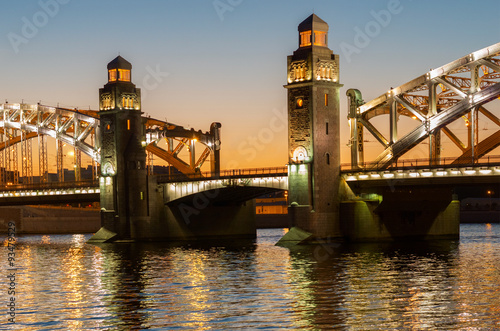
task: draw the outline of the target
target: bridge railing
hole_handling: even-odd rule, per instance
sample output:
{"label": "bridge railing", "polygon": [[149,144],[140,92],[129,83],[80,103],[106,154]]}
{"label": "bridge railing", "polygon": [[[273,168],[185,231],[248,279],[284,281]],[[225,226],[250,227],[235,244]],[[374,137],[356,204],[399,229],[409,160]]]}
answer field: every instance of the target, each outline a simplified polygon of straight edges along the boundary
{"label": "bridge railing", "polygon": [[36,183],[27,184],[5,185],[0,186],[0,191],[3,192],[15,191],[26,190],[40,190],[61,189],[78,188],[95,187],[99,187],[99,180],[84,180],[82,181],[76,181],[58,182]]}
{"label": "bridge railing", "polygon": [[279,176],[287,176],[288,172],[288,168],[286,166],[282,167],[256,168],[223,170],[219,173],[211,172],[201,172],[193,174],[182,174],[178,173],[174,174],[168,174],[156,175],[157,179],[159,183],[171,182],[194,181],[212,179],[218,179],[260,177],[265,177],[270,176],[274,177]]}
{"label": "bridge railing", "polygon": [[409,169],[432,168],[442,168],[465,167],[492,166],[500,165],[500,155],[486,155],[475,162],[472,158],[466,158],[458,159],[455,157],[447,157],[436,159],[425,158],[419,159],[413,159],[397,160],[388,167],[384,163],[370,162],[360,163],[358,167],[353,167],[352,164],[341,164],[341,172],[362,171],[373,171],[397,169]]}

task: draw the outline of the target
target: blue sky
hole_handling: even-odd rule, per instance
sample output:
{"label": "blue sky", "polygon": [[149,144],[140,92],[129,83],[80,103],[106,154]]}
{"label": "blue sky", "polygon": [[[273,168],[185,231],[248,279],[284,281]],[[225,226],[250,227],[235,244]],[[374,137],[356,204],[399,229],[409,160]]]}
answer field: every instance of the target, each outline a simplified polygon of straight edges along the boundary
{"label": "blue sky", "polygon": [[[346,105],[345,92],[348,88],[359,88],[367,101],[428,71],[472,52],[500,41],[500,5],[498,1],[363,0],[343,1],[321,0],[309,1],[287,0],[136,0],[25,0],[4,2],[0,24],[0,76],[0,98],[13,102],[39,102],[45,104],[97,109],[99,88],[106,83],[106,64],[119,53],[133,64],[132,81],[144,89],[143,111],[153,117],[208,131],[211,122],[222,122],[223,144],[223,167],[256,167],[284,165],[287,161],[287,136],[285,124],[279,126],[286,104],[286,57],[297,48],[297,25],[314,11],[330,25],[329,47],[340,56],[340,79],[344,86],[341,91],[341,116],[342,162],[348,162]],[[357,31],[365,31],[377,21],[375,16],[396,8],[364,45],[355,44]],[[356,46],[357,52],[347,54],[345,45]],[[30,23],[36,30],[27,28]]]}

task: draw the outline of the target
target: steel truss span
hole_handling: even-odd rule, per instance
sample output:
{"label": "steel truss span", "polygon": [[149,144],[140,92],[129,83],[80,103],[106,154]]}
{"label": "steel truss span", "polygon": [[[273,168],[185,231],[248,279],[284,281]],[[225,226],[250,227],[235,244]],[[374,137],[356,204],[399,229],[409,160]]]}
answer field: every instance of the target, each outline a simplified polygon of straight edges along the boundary
{"label": "steel truss span", "polygon": [[[81,153],[88,155],[96,164],[100,164],[100,149],[99,132],[100,128],[99,112],[92,110],[80,110],[46,106],[39,104],[11,103],[0,104],[0,168],[2,169],[0,183],[7,183],[6,173],[18,174],[18,166],[21,165],[24,184],[31,183],[30,179],[33,175],[32,139],[38,138],[38,149],[39,170],[41,182],[47,182],[48,164],[47,146],[46,137],[50,136],[57,141],[57,167],[60,181],[64,181],[63,174],[63,160],[62,144],[75,147],[75,168],[80,169]],[[213,123],[209,132],[204,132],[186,129],[181,126],[154,119],[144,117],[146,139],[143,143],[149,155],[148,159],[152,161],[154,155],[165,160],[175,167],[182,173],[191,175],[200,172],[201,167],[207,158],[211,156],[213,164],[219,165],[220,133],[220,123]],[[179,153],[184,146],[188,147],[190,160],[186,161],[182,160]],[[195,153],[195,142],[204,146],[203,153],[197,157]],[[162,139],[166,140],[169,147],[167,151],[157,145]],[[18,145],[21,145],[21,161],[18,157]],[[12,180],[13,184],[18,184],[18,175]]]}
{"label": "steel truss span", "polygon": [[[486,105],[500,96],[500,42],[463,57],[418,77],[407,83],[391,89],[374,100],[364,103],[360,91],[353,89],[348,90],[349,104],[348,118],[350,127],[351,164],[353,169],[370,168],[382,169],[388,168],[402,156],[418,144],[428,138],[430,165],[438,166],[441,158],[441,134],[445,134],[462,153],[454,160],[454,164],[467,163],[474,163],[500,145],[500,119]],[[364,156],[364,135],[365,129],[382,145],[383,151],[372,161],[365,163]],[[480,113],[497,127],[494,133],[481,140],[479,138],[478,117]],[[398,136],[398,121],[401,116],[406,116],[418,122],[415,128],[405,135]],[[389,115],[389,137],[384,136],[371,119],[381,115]],[[462,117],[467,130],[467,143],[463,142],[449,125]]]}

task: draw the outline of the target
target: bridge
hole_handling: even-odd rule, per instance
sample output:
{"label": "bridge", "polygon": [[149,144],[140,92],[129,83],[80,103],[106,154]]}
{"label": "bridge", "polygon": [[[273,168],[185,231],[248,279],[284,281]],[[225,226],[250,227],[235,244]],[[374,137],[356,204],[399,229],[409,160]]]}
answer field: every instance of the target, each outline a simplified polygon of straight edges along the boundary
{"label": "bridge", "polygon": [[[348,89],[351,163],[340,165],[339,112],[339,58],[327,46],[328,24],[313,14],[299,25],[299,47],[288,59],[288,67],[289,165],[284,168],[220,170],[221,124],[215,121],[207,131],[187,129],[177,124],[142,116],[140,91],[131,81],[132,64],[119,56],[108,64],[108,82],[99,92],[99,110],[85,110],[37,105],[0,103],[0,204],[51,203],[61,201],[88,201],[99,197],[103,228],[92,239],[96,242],[123,240],[152,240],[223,237],[250,237],[254,235],[252,198],[277,190],[289,190],[290,213],[293,223],[316,240],[339,238],[354,240],[374,240],[418,235],[454,237],[458,235],[457,203],[450,192],[436,187],[457,184],[498,182],[500,171],[500,159],[491,153],[500,145],[500,119],[496,114],[500,89],[500,43],[479,50],[426,73],[367,102],[363,101],[361,91]],[[441,202],[430,209],[431,217],[408,206],[410,200],[426,202],[433,193]],[[379,155],[367,161],[365,142],[368,135],[378,142]],[[73,156],[74,184],[65,181],[64,160],[67,155]],[[48,159],[52,148],[55,152],[58,184],[49,179]],[[169,163],[169,175],[153,175],[155,157]],[[452,157],[442,155],[443,139],[448,139],[460,153]],[[83,185],[82,153],[88,158],[91,185]],[[425,146],[429,156],[416,159],[407,158],[417,146]],[[479,122],[497,128],[493,134],[487,136],[480,129]],[[210,160],[210,171],[201,171],[206,160]],[[55,141],[54,146],[49,146],[47,137]],[[406,225],[400,226],[402,214]],[[74,150],[66,154],[69,145]]]}
{"label": "bridge", "polygon": [[[63,147],[67,145],[74,147],[75,180],[79,181],[81,177],[81,163],[82,152],[92,160],[93,178],[98,178],[97,166],[101,163],[100,155],[101,143],[96,137],[100,131],[100,124],[99,111],[71,109],[45,106],[40,104],[33,105],[27,104],[6,104],[0,104],[0,166],[2,170],[0,184],[18,185],[21,176],[24,184],[33,183],[33,169],[38,169],[40,183],[48,183],[48,161],[49,155],[47,137],[55,138],[56,158],[58,181],[64,182],[64,151]],[[164,121],[143,117],[146,132],[144,142],[148,155],[149,163],[154,155],[172,165],[182,173],[189,175],[196,174],[201,168],[208,157],[212,156],[212,171],[220,170],[220,158],[219,154],[220,144],[220,123],[213,123],[208,132],[196,131]],[[33,140],[37,140],[38,155],[33,156]],[[181,158],[180,153],[185,147],[188,151],[187,160]],[[163,139],[167,144],[167,149],[161,148],[158,144]],[[202,153],[197,156],[196,151],[198,145],[203,147]],[[38,166],[32,163],[34,159],[38,160]],[[22,162],[18,161],[20,151]],[[21,174],[19,174],[19,164],[21,164]]]}
{"label": "bridge", "polygon": [[[177,203],[198,194],[217,192],[218,200],[243,202],[265,194],[288,189],[287,167],[274,167],[272,168],[258,168],[226,170],[217,172],[202,172],[190,175],[178,174],[168,175],[154,175],[158,188],[167,192],[165,203]],[[84,180],[80,181],[56,182],[10,185],[0,188],[0,206],[58,204],[65,204],[100,201],[100,188],[98,180]],[[220,190],[228,190],[224,194],[220,194]]]}

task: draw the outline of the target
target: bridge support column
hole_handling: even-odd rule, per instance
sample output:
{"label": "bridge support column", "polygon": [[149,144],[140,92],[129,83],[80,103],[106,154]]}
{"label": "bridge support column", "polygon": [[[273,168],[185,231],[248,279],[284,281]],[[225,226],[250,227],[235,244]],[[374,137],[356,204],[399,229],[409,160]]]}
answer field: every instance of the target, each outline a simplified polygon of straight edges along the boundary
{"label": "bridge support column", "polygon": [[316,240],[326,240],[341,236],[339,224],[340,143],[339,124],[339,90],[342,86],[339,82],[339,56],[334,54],[327,46],[329,25],[314,14],[299,25],[299,48],[288,59],[288,83],[285,87],[288,91],[289,174],[289,210],[294,226],[311,233]]}
{"label": "bridge support column", "polygon": [[440,129],[436,129],[433,133],[429,134],[429,153],[430,165],[432,166],[436,166],[440,164],[441,154],[441,131]]}
{"label": "bridge support column", "polygon": [[170,240],[189,240],[212,239],[252,239],[256,237],[255,214],[255,205],[251,199],[249,202],[232,205],[207,205],[206,207],[199,209],[200,205],[182,202],[179,204],[168,205],[166,208],[166,217],[160,233],[165,236]]}
{"label": "bridge support column", "polygon": [[120,240],[139,240],[149,236],[150,231],[149,216],[149,194],[146,161],[144,124],[141,115],[141,105],[140,90],[131,83],[131,64],[119,56],[108,64],[108,82],[100,91],[100,128],[101,160],[100,190],[101,194],[101,218],[102,228],[91,238],[89,242],[106,242]]}
{"label": "bridge support column", "polygon": [[421,240],[436,239],[459,239],[460,202],[452,197],[450,190],[444,189],[430,189],[400,188],[393,192],[389,190],[380,194],[364,194],[365,198],[342,202],[340,210],[342,217],[342,231],[345,235],[346,240],[355,242],[364,241],[387,241],[415,239]]}

